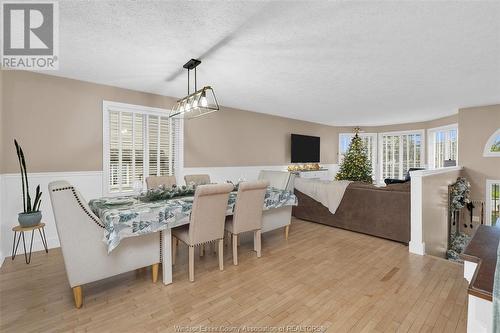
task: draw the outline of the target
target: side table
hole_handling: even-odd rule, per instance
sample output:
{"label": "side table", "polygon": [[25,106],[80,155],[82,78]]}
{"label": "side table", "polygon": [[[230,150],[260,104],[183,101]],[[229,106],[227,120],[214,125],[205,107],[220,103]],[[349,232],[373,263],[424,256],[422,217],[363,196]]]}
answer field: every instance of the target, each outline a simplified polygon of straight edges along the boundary
{"label": "side table", "polygon": [[[14,260],[17,253],[17,250],[22,236],[23,242],[25,261],[28,265],[31,261],[32,249],[33,241],[35,230],[38,230],[43,244],[45,249],[45,252],[48,253],[48,249],[47,242],[44,229],[45,225],[44,223],[39,223],[38,225],[29,227],[23,227],[19,225],[12,228],[12,231],[14,231],[14,240],[12,254],[11,258]],[[30,242],[29,257],[26,250],[25,238],[24,233],[31,231],[31,240]],[[17,237],[17,243],[15,242]]]}

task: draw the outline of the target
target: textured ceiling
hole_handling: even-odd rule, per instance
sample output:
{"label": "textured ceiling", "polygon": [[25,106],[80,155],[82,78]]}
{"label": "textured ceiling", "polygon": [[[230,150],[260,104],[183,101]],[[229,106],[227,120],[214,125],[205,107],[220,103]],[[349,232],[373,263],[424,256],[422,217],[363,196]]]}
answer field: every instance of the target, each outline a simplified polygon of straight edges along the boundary
{"label": "textured ceiling", "polygon": [[60,71],[50,74],[171,96],[181,97],[186,94],[187,74],[180,69],[190,57],[200,58],[203,62],[198,68],[198,86],[209,84],[213,86],[222,105],[333,125],[377,125],[429,120],[456,113],[459,107],[500,103],[500,2],[189,2],[103,1],[60,1]]}

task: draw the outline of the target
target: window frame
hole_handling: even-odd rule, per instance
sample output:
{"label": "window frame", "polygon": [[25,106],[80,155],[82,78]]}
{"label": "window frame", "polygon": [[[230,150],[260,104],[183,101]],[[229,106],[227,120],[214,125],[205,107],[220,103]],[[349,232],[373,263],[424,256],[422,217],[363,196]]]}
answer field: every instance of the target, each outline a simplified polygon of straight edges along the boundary
{"label": "window frame", "polygon": [[492,185],[496,184],[500,184],[500,179],[495,180],[491,179],[487,179],[486,182],[486,186],[485,201],[486,199],[485,206],[485,224],[491,226],[492,224],[491,217],[492,209],[491,205],[492,197],[492,190],[491,192]]}
{"label": "window frame", "polygon": [[[131,112],[137,114],[168,118],[170,110],[166,109],[124,103],[111,101],[103,100],[102,106],[103,142],[103,176],[102,191],[104,196],[117,196],[135,193],[132,191],[126,191],[110,192],[109,187],[110,161],[110,139],[109,134],[110,128],[109,117],[110,111],[119,112]],[[176,159],[174,166],[174,176],[178,177],[181,173],[183,166],[183,131],[184,133],[183,119],[178,119],[179,123],[174,140],[174,147]],[[149,170],[149,135],[145,134],[144,143],[143,170]],[[142,187],[145,188],[145,180],[148,174],[144,174]],[[121,180],[121,171],[119,175]]]}
{"label": "window frame", "polygon": [[[378,133],[374,132],[361,132],[357,134],[361,137],[371,137],[373,144],[372,150],[373,148],[372,159],[372,177],[375,182],[378,174]],[[339,133],[338,140],[338,146],[337,161],[340,166],[341,160],[341,146],[342,142],[341,137],[345,135],[345,136],[349,136],[354,137],[355,133],[349,132],[343,132]]]}
{"label": "window frame", "polygon": [[[421,134],[421,151],[420,153],[421,167],[425,168],[426,164],[425,162],[426,152],[426,145],[427,141],[425,135],[425,129],[419,129],[415,130],[395,131],[383,132],[378,133],[378,172],[379,172],[377,180],[379,184],[384,184],[383,167],[383,136],[397,136],[417,134]],[[402,164],[402,159],[401,157],[403,150],[399,149],[400,160]],[[402,140],[400,140],[400,145],[402,144]]]}
{"label": "window frame", "polygon": [[[446,131],[448,132],[453,129],[456,130],[457,140],[456,165],[459,165],[459,151],[458,147],[459,143],[459,132],[458,123],[453,123],[455,124],[446,125],[438,127],[427,129],[428,145],[428,149],[427,164],[429,169],[439,169],[434,166],[435,156],[435,134],[438,132]],[[449,155],[449,146],[447,143],[445,146],[445,155]]]}
{"label": "window frame", "polygon": [[483,152],[483,157],[500,157],[500,152],[493,152],[491,151],[491,147],[495,142],[496,137],[500,135],[500,129],[497,129],[488,139],[484,149]]}

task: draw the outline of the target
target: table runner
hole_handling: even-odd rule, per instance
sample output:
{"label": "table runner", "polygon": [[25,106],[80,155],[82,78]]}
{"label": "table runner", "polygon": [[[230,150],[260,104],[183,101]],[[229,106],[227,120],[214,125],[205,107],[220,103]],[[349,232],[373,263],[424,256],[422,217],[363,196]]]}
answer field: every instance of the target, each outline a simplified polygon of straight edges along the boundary
{"label": "table runner", "polygon": [[[125,238],[146,234],[163,230],[167,228],[171,228],[189,223],[189,218],[191,211],[193,200],[193,196],[150,202],[142,202],[135,196],[123,196],[119,197],[106,197],[90,200],[89,205],[92,210],[100,219],[105,227],[104,236],[103,240],[108,248],[108,254],[117,247],[121,240]],[[297,205],[297,198],[292,192],[284,190],[268,187],[265,196],[263,210]],[[229,197],[226,215],[233,215],[237,192],[230,192]]]}

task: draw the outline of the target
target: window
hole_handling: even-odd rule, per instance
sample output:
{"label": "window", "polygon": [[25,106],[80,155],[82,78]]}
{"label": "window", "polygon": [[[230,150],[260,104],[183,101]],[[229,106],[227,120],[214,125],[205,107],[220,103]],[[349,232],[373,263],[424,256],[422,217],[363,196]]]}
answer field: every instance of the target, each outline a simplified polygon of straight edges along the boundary
{"label": "window", "polygon": [[488,140],[486,145],[485,146],[483,156],[488,157],[499,157],[500,155],[500,129],[499,129],[494,133],[492,134]]}
{"label": "window", "polygon": [[[371,162],[372,168],[373,179],[376,179],[377,161],[377,133],[359,133],[359,135],[362,139],[367,149],[368,154],[368,158]],[[340,165],[348,149],[353,137],[354,137],[354,133],[340,133],[339,136],[339,154],[338,161]]]}
{"label": "window", "polygon": [[500,226],[500,180],[486,180],[486,225]]}
{"label": "window", "polygon": [[103,149],[104,177],[103,187],[106,195],[120,194],[133,191],[144,186],[145,178],[149,176],[175,175],[181,166],[182,156],[182,121],[178,119],[169,119],[167,110],[104,101],[103,106],[103,139],[104,145]]}
{"label": "window", "polygon": [[417,130],[419,131],[397,132],[383,133],[379,134],[379,145],[380,179],[381,183],[386,178],[404,179],[405,176],[409,168],[419,168],[424,166],[423,160],[424,144],[424,130]]}
{"label": "window", "polygon": [[431,129],[428,130],[429,144],[429,168],[432,169],[445,167],[445,160],[453,160],[457,164],[458,154],[458,126],[456,124],[448,126]]}

